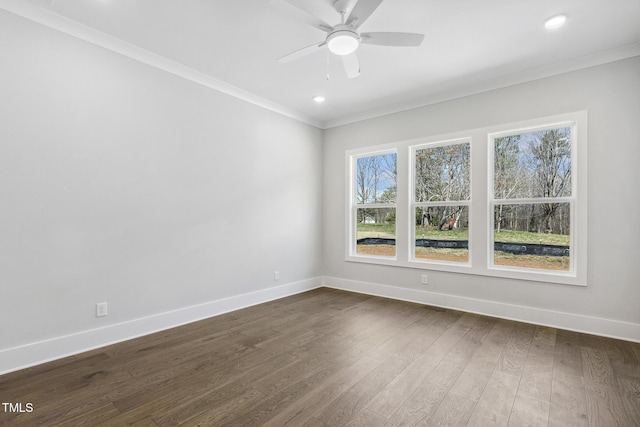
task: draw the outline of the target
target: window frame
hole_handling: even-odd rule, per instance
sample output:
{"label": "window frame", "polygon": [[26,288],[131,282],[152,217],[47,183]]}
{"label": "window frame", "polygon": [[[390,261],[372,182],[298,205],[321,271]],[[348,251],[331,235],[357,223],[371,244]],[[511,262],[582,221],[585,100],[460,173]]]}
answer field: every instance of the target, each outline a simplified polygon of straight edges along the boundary
{"label": "window frame", "polygon": [[[345,261],[402,267],[420,270],[432,270],[508,279],[564,285],[587,286],[587,122],[588,116],[587,111],[579,111],[456,132],[345,150]],[[569,123],[573,125],[571,156],[572,170],[571,196],[573,200],[571,211],[571,271],[535,269],[515,269],[504,266],[493,267],[493,200],[494,187],[493,150],[493,136],[511,134],[529,129],[540,129],[558,127]],[[416,147],[467,141],[470,143],[469,259],[468,263],[415,259],[415,215],[414,190],[415,183],[414,160]],[[384,257],[355,253],[355,243],[356,239],[354,199],[355,157],[364,157],[393,152],[397,154],[396,243],[396,257]],[[459,200],[452,203],[459,206]]]}
{"label": "window frame", "polygon": [[[587,112],[577,112],[554,117],[533,120],[516,124],[508,129],[495,130],[487,133],[488,162],[487,171],[487,249],[486,268],[490,273],[497,276],[583,286],[587,285],[586,266],[586,178],[586,130]],[[540,131],[558,129],[564,127],[571,127],[571,195],[557,197],[495,198],[495,169],[494,162],[496,138]],[[545,203],[544,202],[569,203],[570,233],[570,270],[557,270],[508,266],[495,264],[493,247],[495,234],[494,211],[496,205],[516,205]]]}
{"label": "window frame", "polygon": [[[386,147],[379,147],[372,149],[356,150],[347,155],[347,167],[349,188],[347,192],[347,205],[349,210],[346,227],[347,232],[346,247],[347,259],[375,263],[394,264],[398,259],[398,227],[397,223],[398,213],[398,201],[397,194],[395,203],[357,203],[357,165],[358,159],[383,155],[388,154],[396,154],[396,163],[400,156],[396,145],[390,145]],[[396,247],[395,255],[391,256],[364,254],[357,253],[357,211],[362,208],[376,209],[380,208],[387,209],[394,209],[396,214],[396,227],[395,231]]]}

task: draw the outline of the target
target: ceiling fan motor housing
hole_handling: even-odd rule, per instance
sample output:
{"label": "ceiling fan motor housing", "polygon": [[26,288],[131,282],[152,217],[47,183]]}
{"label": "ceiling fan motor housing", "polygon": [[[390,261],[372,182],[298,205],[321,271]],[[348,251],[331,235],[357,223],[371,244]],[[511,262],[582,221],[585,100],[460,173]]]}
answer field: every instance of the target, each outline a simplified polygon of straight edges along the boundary
{"label": "ceiling fan motor housing", "polygon": [[352,7],[354,2],[351,0],[335,0],[333,4],[334,9],[339,13],[342,14],[346,15],[351,11],[353,7]]}

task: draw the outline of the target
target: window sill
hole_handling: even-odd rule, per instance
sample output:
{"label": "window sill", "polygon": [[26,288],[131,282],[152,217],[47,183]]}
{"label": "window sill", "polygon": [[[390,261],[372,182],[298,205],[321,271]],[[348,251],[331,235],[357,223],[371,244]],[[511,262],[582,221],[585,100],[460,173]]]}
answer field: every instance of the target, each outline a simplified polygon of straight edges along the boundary
{"label": "window sill", "polygon": [[574,272],[547,271],[532,269],[516,269],[505,267],[474,267],[472,263],[434,262],[422,260],[410,261],[401,261],[396,258],[368,256],[348,255],[344,260],[348,262],[370,264],[420,270],[427,270],[498,278],[541,283],[587,287],[586,280],[580,280]]}

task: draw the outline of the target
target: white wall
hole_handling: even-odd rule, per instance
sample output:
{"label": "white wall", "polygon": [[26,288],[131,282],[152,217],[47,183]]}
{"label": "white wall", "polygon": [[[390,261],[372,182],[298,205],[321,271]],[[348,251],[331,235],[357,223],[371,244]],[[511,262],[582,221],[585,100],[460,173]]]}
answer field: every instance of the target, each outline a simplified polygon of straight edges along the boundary
{"label": "white wall", "polygon": [[[324,272],[326,285],[436,304],[501,316],[625,338],[640,341],[640,265],[639,261],[640,223],[637,219],[640,202],[640,57],[505,88],[331,129],[325,132],[324,171]],[[344,260],[345,150],[467,130],[583,110],[588,110],[588,287],[583,287],[522,281],[434,271],[429,272],[429,287],[420,285],[421,270],[348,262]],[[611,225],[614,218],[620,219],[619,225]],[[486,181],[477,184],[484,187]]]}
{"label": "white wall", "polygon": [[[640,57],[328,130],[322,131],[1,11],[0,14],[0,186],[0,373],[208,315],[317,286],[323,274],[327,285],[546,323],[640,340],[640,294],[637,243],[640,237],[638,189],[640,148]],[[583,288],[431,271],[428,291],[419,284],[420,270],[344,262],[344,154],[348,149],[582,110],[589,111],[589,287]],[[109,317],[95,318],[95,302],[109,302]],[[623,216],[622,227],[611,227],[611,216]],[[273,270],[280,270],[281,280],[274,283]]]}
{"label": "white wall", "polygon": [[[15,16],[0,11],[1,40],[0,59],[0,372],[80,349],[72,346],[92,344],[88,331],[133,321],[130,331],[145,333],[145,328],[133,328],[136,320],[201,304],[263,291],[278,286],[321,280],[322,131]],[[15,350],[26,346],[29,357],[43,349],[36,345],[67,336],[80,336],[75,345],[66,344],[39,359],[16,361]],[[109,317],[95,318],[95,302],[109,303]],[[117,340],[128,334],[126,326],[115,335],[95,339]],[[256,301],[280,294],[276,292],[245,301]],[[274,281],[275,270],[280,271],[280,281]]]}

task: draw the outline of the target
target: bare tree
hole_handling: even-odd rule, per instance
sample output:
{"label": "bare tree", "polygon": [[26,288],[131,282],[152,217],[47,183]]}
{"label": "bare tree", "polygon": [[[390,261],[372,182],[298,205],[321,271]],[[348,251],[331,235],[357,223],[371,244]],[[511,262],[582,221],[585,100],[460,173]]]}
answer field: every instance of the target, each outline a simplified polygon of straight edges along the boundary
{"label": "bare tree", "polygon": [[[356,166],[356,203],[361,204],[370,204],[395,202],[397,183],[397,157],[395,153],[358,158]],[[367,218],[371,218],[378,222],[383,222],[387,214],[386,210],[360,209],[358,221],[365,222]]]}
{"label": "bare tree", "polygon": [[571,128],[567,127],[525,133],[496,138],[494,142],[494,198],[503,200],[523,198],[528,199],[539,199],[540,202],[520,204],[497,204],[494,213],[495,232],[499,232],[504,228],[521,231],[567,233],[570,227],[570,219],[567,204],[556,200],[560,197],[569,196],[571,192]]}
{"label": "bare tree", "polygon": [[[526,171],[520,170],[519,160],[520,152],[519,144],[521,139],[521,135],[513,135],[495,139],[494,154],[494,197],[500,199],[506,199],[521,195],[523,188],[523,181]],[[495,231],[499,233],[508,215],[513,215],[513,210],[510,205],[501,204],[496,208],[495,223]]]}
{"label": "bare tree", "polygon": [[[470,147],[468,143],[464,143],[420,149],[416,151],[415,166],[415,201],[420,202],[432,202],[445,201],[468,200],[470,196]],[[435,205],[423,207],[419,210],[422,214],[419,222],[423,227],[427,225],[438,225],[446,218],[454,218],[458,223],[462,210],[448,205],[437,209]]]}
{"label": "bare tree", "polygon": [[[532,133],[528,141],[528,146],[530,154],[529,163],[532,179],[532,192],[534,197],[553,198],[561,197],[570,195],[571,189],[571,141],[570,128],[562,128]],[[546,232],[552,230],[551,222],[555,216],[560,203],[542,203],[542,218],[538,225],[538,232],[542,231]]]}

